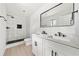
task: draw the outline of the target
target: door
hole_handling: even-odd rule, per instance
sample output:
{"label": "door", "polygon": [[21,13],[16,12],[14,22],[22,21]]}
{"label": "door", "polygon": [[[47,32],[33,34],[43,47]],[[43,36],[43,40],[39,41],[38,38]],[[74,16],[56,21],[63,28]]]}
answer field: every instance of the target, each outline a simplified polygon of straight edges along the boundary
{"label": "door", "polygon": [[16,34],[15,29],[16,31],[16,25],[15,20],[9,17],[8,16],[7,25],[7,41],[11,41],[16,40]]}
{"label": "door", "polygon": [[4,18],[0,18],[0,56],[4,54],[6,45],[6,21],[5,23]]}

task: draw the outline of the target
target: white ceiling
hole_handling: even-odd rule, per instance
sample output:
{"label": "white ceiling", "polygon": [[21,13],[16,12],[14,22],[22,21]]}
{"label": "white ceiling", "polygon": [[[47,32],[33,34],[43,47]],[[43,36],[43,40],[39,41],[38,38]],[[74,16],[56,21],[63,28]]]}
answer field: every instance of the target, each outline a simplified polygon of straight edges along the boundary
{"label": "white ceiling", "polygon": [[26,12],[27,13],[31,15],[37,11],[38,10],[40,10],[38,9],[44,5],[43,3],[28,3],[26,4],[18,4],[19,7],[20,5],[21,10],[25,10]]}
{"label": "white ceiling", "polygon": [[47,3],[9,3],[5,5],[9,6],[8,7],[8,9],[12,8],[10,9],[15,8],[17,10],[15,7],[17,6],[17,8],[21,10],[23,12],[29,15],[30,16],[38,10],[40,10],[38,9]]}

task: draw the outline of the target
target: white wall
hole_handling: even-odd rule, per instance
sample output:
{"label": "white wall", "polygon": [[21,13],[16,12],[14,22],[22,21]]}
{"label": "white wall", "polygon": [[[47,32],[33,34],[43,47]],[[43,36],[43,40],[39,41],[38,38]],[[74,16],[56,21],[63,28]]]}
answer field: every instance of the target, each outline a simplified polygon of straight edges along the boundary
{"label": "white wall", "polygon": [[[26,38],[30,36],[30,30],[29,32],[30,28],[30,20],[28,16],[24,13],[21,11],[20,6],[17,6],[17,4],[6,4],[7,6],[6,5],[7,9],[7,14],[14,16],[14,19],[11,19],[8,15],[8,22],[7,22],[9,27],[13,27],[13,31],[12,29],[11,32],[7,35],[9,36],[8,41],[16,40],[19,39]],[[17,29],[17,24],[22,24],[22,29]]]}
{"label": "white wall", "polygon": [[[43,31],[44,30],[49,34],[53,35],[58,32],[61,32],[67,36],[69,40],[72,40],[70,41],[79,46],[79,39],[78,41],[79,36],[78,32],[79,32],[78,28],[78,24],[79,24],[78,20],[79,18],[77,13],[77,18],[75,15],[75,24],[73,26],[65,27],[52,27],[44,28],[40,28],[40,14],[45,11],[56,5],[57,5],[57,3],[55,4],[47,4],[43,6],[43,7],[39,9],[40,10],[36,12],[32,15],[31,19],[30,32],[31,34]],[[78,6],[79,6],[79,5],[77,5],[74,7]],[[76,23],[77,21],[77,25]],[[76,30],[77,30],[77,31],[76,32]]]}
{"label": "white wall", "polygon": [[[6,38],[7,40],[6,35],[6,21],[5,23],[4,18],[0,18],[0,56],[4,55],[5,50],[6,46]],[[6,19],[6,13],[5,4],[0,4],[0,16],[4,16]]]}

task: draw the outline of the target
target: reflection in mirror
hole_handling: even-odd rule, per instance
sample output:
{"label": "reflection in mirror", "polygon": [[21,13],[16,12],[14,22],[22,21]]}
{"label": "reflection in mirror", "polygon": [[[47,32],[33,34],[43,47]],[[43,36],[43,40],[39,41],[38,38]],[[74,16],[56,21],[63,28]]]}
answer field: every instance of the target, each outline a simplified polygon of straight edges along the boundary
{"label": "reflection in mirror", "polygon": [[74,19],[72,18],[74,18],[73,14],[74,8],[74,4],[72,3],[61,3],[56,6],[44,12],[40,15],[41,19],[40,18],[41,22],[41,24],[40,22],[41,27],[46,27],[59,26],[66,26],[73,25],[74,21]]}

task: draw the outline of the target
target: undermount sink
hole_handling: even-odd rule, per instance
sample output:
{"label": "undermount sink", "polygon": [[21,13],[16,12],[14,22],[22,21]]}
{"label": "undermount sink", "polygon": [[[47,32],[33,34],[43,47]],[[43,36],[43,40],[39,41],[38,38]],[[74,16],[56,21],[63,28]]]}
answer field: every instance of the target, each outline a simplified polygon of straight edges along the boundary
{"label": "undermount sink", "polygon": [[40,34],[41,38],[48,39],[53,39],[53,36],[51,35],[41,34],[41,36]]}
{"label": "undermount sink", "polygon": [[51,35],[46,37],[48,38],[46,39],[53,39],[53,36]]}

